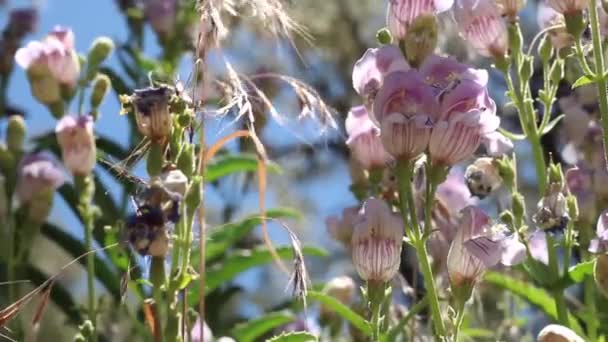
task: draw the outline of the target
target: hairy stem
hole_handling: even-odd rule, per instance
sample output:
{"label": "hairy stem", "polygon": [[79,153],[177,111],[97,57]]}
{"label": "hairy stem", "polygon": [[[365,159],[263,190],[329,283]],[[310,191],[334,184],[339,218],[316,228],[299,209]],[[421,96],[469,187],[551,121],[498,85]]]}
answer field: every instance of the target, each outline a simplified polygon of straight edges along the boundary
{"label": "hairy stem", "polygon": [[[555,302],[556,310],[558,315],[558,319],[559,323],[567,327],[569,326],[567,309],[565,300],[564,295],[562,290],[553,291]],[[546,239],[549,261],[549,267],[551,274],[553,274],[555,278],[559,278],[559,267],[558,263],[556,250],[554,241],[550,234],[546,234]]]}

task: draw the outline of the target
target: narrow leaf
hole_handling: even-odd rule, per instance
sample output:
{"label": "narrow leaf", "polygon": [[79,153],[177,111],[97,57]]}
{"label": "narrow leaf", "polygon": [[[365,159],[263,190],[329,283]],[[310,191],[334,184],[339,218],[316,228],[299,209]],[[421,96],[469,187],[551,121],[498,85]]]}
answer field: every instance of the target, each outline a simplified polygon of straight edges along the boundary
{"label": "narrow leaf", "polygon": [[566,275],[565,275],[554,284],[553,283],[550,290],[563,290],[577,283],[581,282],[588,276],[593,276],[593,271],[595,263],[595,260],[590,260],[592,261],[583,262],[571,267]]}
{"label": "narrow leaf", "polygon": [[[233,173],[242,172],[253,172],[257,170],[258,165],[258,161],[256,156],[252,154],[242,154],[236,155],[229,154],[225,155],[218,155],[206,166],[205,181],[208,182],[212,182]],[[278,164],[269,161],[266,165],[269,172],[280,174],[282,170]]]}
{"label": "narrow leaf", "polygon": [[286,312],[273,312],[237,325],[232,331],[232,335],[237,341],[248,342],[252,342],[271,330],[294,320],[293,314]]}
{"label": "narrow leaf", "polygon": [[318,341],[317,337],[307,332],[292,332],[290,333],[284,333],[280,335],[267,340],[269,342],[305,342]]}
{"label": "narrow leaf", "polygon": [[543,128],[542,129],[541,135],[544,135],[548,133],[556,126],[559,121],[565,117],[565,116],[563,113],[552,120]]}
{"label": "narrow leaf", "polygon": [[335,298],[321,292],[309,291],[308,294],[308,300],[314,300],[328,307],[331,307],[332,310],[348,321],[355,327],[368,336],[371,336],[372,331],[370,326],[368,322],[362,317],[351,309],[343,304]]}
{"label": "narrow leaf", "polygon": [[522,140],[526,139],[526,136],[523,134],[519,134],[511,132],[505,129],[499,127],[498,129],[500,133],[501,133],[508,138],[515,141],[518,140]]}
{"label": "narrow leaf", "polygon": [[594,81],[592,78],[586,75],[582,75],[579,79],[578,78],[572,86],[572,89],[588,84],[593,83]]}

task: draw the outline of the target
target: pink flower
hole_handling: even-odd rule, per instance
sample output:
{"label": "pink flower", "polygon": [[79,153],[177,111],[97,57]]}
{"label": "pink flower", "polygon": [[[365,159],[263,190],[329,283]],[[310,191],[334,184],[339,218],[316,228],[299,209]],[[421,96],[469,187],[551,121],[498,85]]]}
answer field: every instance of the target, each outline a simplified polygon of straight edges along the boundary
{"label": "pink flower", "polygon": [[574,44],[574,38],[571,34],[567,32],[563,15],[552,8],[544,1],[540,1],[538,5],[537,14],[537,21],[540,28],[543,29],[554,26],[561,25],[559,28],[554,28],[549,31],[549,37],[554,48],[559,49],[571,46]]}
{"label": "pink flower", "polygon": [[507,33],[506,26],[501,17],[501,12],[496,3],[491,0],[456,0],[453,13],[461,35],[479,54],[489,57],[502,57],[506,54],[507,48]]}
{"label": "pink flower", "polygon": [[175,27],[176,21],[176,0],[147,0],[143,2],[144,6],[144,14],[155,32],[160,35],[165,35],[171,33]]}
{"label": "pink flower", "polygon": [[485,149],[487,154],[492,157],[499,157],[505,154],[509,153],[513,150],[514,146],[512,141],[501,133],[497,131],[495,131],[484,134],[481,139],[481,142]]}
{"label": "pink flower", "polygon": [[54,191],[62,185],[65,181],[63,172],[58,165],[52,158],[45,154],[36,153],[27,155],[21,160],[18,169],[18,178],[16,188],[16,194],[19,202],[23,204],[28,203],[39,195],[48,193]]}
{"label": "pink flower", "polygon": [[436,119],[438,107],[432,88],[425,83],[420,73],[414,70],[392,72],[388,75],[374,102],[373,110],[375,118],[380,122],[382,141],[386,150],[396,158],[410,160],[426,150],[431,134],[432,124]]}
{"label": "pink flower", "polygon": [[581,11],[587,8],[589,0],[547,0],[547,4],[556,11],[562,14],[567,15],[573,14]]}
{"label": "pink flower", "polygon": [[7,36],[18,41],[22,39],[26,34],[33,33],[36,29],[38,25],[38,10],[33,7],[28,8],[23,8],[11,10],[9,16],[9,22],[7,26]]}
{"label": "pink flower", "polygon": [[599,216],[596,228],[596,232],[597,236],[593,239],[590,242],[588,250],[592,253],[600,254],[601,253],[606,253],[608,250],[608,210],[606,210]]}
{"label": "pink flower", "polygon": [[213,335],[211,330],[209,327],[206,323],[207,322],[202,322],[203,328],[203,336],[201,336],[201,322],[200,317],[198,317],[191,331],[191,341],[194,342],[211,342],[213,339]]}
{"label": "pink flower", "polygon": [[368,49],[360,59],[354,65],[352,77],[353,86],[357,93],[364,98],[366,105],[370,106],[383,83],[384,77],[391,72],[400,70],[405,71],[410,68],[401,51],[395,46],[391,45],[387,45],[382,47],[373,49]]}
{"label": "pink flower", "polygon": [[89,116],[81,116],[77,117],[65,116],[56,124],[56,134],[58,143],[61,149],[64,164],[74,175],[85,176],[90,174],[95,165],[96,157],[96,151],[95,140],[93,132],[93,119]]}
{"label": "pink flower", "polygon": [[559,342],[563,341],[572,342],[584,342],[584,339],[582,338],[573,331],[565,326],[554,324],[550,324],[543,328],[539,333],[537,339],[538,342]]}
{"label": "pink flower", "polygon": [[370,198],[364,203],[354,227],[352,239],[352,255],[354,266],[362,279],[379,283],[390,281],[395,275],[399,268],[404,229],[401,220],[395,215],[384,201],[374,198]]}
{"label": "pink flower", "polygon": [[353,230],[354,223],[357,217],[359,211],[358,207],[349,207],[343,209],[342,214],[342,219],[335,216],[331,216],[326,219],[326,224],[327,230],[332,238],[342,243],[346,246],[350,246]]}
{"label": "pink flower", "polygon": [[347,143],[351,150],[352,155],[361,165],[364,169],[383,168],[391,159],[390,155],[385,151],[380,138],[380,131],[370,119],[367,111],[364,106],[352,107],[347,117],[345,124],[348,137]]}
{"label": "pink flower", "polygon": [[597,200],[593,185],[593,170],[584,164],[579,165],[567,170],[565,174],[565,179],[570,193],[576,197],[579,211],[579,220],[590,223],[596,218],[596,204]]}
{"label": "pink flower", "polygon": [[518,14],[523,8],[525,4],[525,0],[496,0],[497,7],[501,10],[501,14],[510,19],[508,20],[515,21],[517,18]]}
{"label": "pink flower", "polygon": [[17,51],[15,58],[18,64],[29,72],[37,76],[43,75],[50,71],[50,74],[60,83],[72,88],[75,87],[80,71],[80,66],[76,52],[74,49],[74,35],[72,31],[68,29],[60,27],[55,27],[53,31],[42,41],[33,41]]}
{"label": "pink flower", "polygon": [[387,25],[394,39],[400,40],[405,38],[408,29],[415,19],[423,15],[429,15],[434,16],[439,13],[446,11],[452,7],[453,0],[390,0],[389,3],[387,15]]}
{"label": "pink flower", "polygon": [[439,117],[435,123],[432,131],[429,146],[432,163],[440,165],[453,165],[470,157],[480,145],[483,136],[492,132],[498,128],[500,120],[496,115],[496,104],[490,97],[487,88],[488,76],[486,71],[473,69],[450,58],[434,56],[428,59],[421,69],[427,82],[435,87],[440,103]]}

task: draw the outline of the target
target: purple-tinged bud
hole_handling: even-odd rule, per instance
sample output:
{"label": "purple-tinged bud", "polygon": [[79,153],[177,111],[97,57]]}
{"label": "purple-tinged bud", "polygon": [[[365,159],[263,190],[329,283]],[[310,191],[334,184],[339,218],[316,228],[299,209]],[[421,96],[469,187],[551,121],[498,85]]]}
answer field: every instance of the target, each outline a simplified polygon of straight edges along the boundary
{"label": "purple-tinged bud", "polygon": [[398,159],[410,160],[421,154],[427,148],[431,134],[432,124],[435,120],[438,109],[433,90],[430,86],[425,83],[420,73],[414,70],[396,71],[387,76],[375,99],[373,109],[375,118],[380,122],[382,143],[389,154]]}
{"label": "purple-tinged bud", "polygon": [[579,211],[579,220],[590,223],[596,218],[596,198],[593,186],[593,171],[585,165],[581,165],[571,168],[566,171],[565,178],[570,193],[576,197]]}
{"label": "purple-tinged bud", "polygon": [[407,33],[411,26],[417,18],[423,15],[427,15],[434,16],[451,8],[454,0],[390,0],[387,13],[387,25],[392,35],[395,40],[401,40],[405,38]]}
{"label": "purple-tinged bud", "polygon": [[484,147],[487,154],[492,157],[499,157],[509,153],[513,150],[514,146],[512,141],[501,133],[497,131],[495,131],[483,135],[481,139],[481,143]]}
{"label": "purple-tinged bud", "polygon": [[561,190],[562,187],[558,184],[551,184],[546,194],[539,202],[537,206],[537,211],[533,218],[534,221],[542,231],[559,231],[565,228],[570,219],[568,212],[567,200]]}
{"label": "purple-tinged bud", "polygon": [[[323,291],[326,294],[336,299],[341,303],[349,307],[353,302],[356,288],[356,284],[352,278],[348,276],[340,276],[332,279],[324,286]],[[328,307],[322,304],[320,308],[321,315],[326,317],[331,316],[335,313],[334,312],[331,307]]]}
{"label": "purple-tinged bud", "polygon": [[38,23],[38,10],[35,8],[21,8],[12,10],[9,15],[9,22],[7,26],[6,32],[6,36],[19,42],[25,35],[32,33],[37,29]]}
{"label": "purple-tinged bud", "polygon": [[457,0],[454,7],[454,17],[459,29],[460,33],[467,42],[480,54],[487,57],[504,58],[508,49],[507,44],[508,43],[506,26],[501,16],[501,12],[496,3],[490,0]]}
{"label": "purple-tinged bud", "polygon": [[495,160],[492,158],[483,157],[485,158],[479,158],[472,164],[467,167],[465,174],[465,178],[467,186],[472,194],[482,199],[494,192],[502,185],[503,181]]}
{"label": "purple-tinged bud", "polygon": [[537,338],[537,342],[584,342],[584,339],[579,336],[573,331],[565,326],[554,324],[550,324],[543,328],[540,332]]}
{"label": "purple-tinged bud", "polygon": [[501,10],[501,15],[507,18],[511,22],[516,22],[518,18],[518,14],[523,8],[526,2],[525,0],[496,0],[496,6]]}
{"label": "purple-tinged bud", "polygon": [[596,259],[594,270],[594,279],[597,287],[604,296],[608,297],[608,254],[600,254]]}
{"label": "purple-tinged bud", "polygon": [[26,133],[27,128],[25,121],[22,116],[18,115],[12,115],[8,121],[6,143],[7,141],[7,146],[10,151],[16,154],[20,153],[23,149]]}
{"label": "purple-tinged bud", "polygon": [[167,36],[175,29],[176,19],[177,2],[174,0],[146,0],[144,3],[144,13],[146,18],[156,33],[161,36]]}
{"label": "purple-tinged bud", "polygon": [[390,281],[396,274],[399,268],[404,229],[401,220],[395,215],[384,201],[370,197],[364,204],[355,223],[352,239],[352,255],[355,268],[362,279],[368,281],[376,283],[382,283]]}
{"label": "purple-tinged bud", "polygon": [[326,219],[326,227],[329,234],[334,240],[341,242],[344,246],[348,248],[351,244],[354,226],[359,211],[358,207],[349,207],[343,209],[342,214],[342,219],[335,216],[331,216]]}
{"label": "purple-tinged bud", "polygon": [[540,1],[538,6],[537,15],[537,21],[540,28],[545,29],[551,27],[555,27],[548,31],[551,42],[555,49],[559,50],[560,49],[574,45],[574,37],[566,30],[564,16],[552,8],[544,1]]}
{"label": "purple-tinged bud", "polygon": [[135,90],[134,94],[131,98],[135,111],[135,115],[138,128],[141,134],[148,137],[156,142],[162,142],[167,138],[171,131],[173,121],[171,115],[169,108],[169,101],[173,91],[167,87],[163,86],[156,88],[151,87],[149,88]]}
{"label": "purple-tinged bud", "polygon": [[95,139],[93,131],[93,119],[89,116],[80,116],[76,117],[66,116],[57,122],[56,131],[57,140],[61,150],[63,161],[67,169],[73,174],[79,176],[85,176],[89,175],[95,166],[96,158],[96,148]]}
{"label": "purple-tinged bud", "polygon": [[371,120],[368,114],[367,109],[363,106],[358,106],[351,109],[346,119],[345,125],[348,136],[347,144],[351,150],[352,155],[359,163],[362,167],[368,170],[379,168],[383,168],[391,161],[391,157],[384,148],[380,136],[380,130]]}
{"label": "purple-tinged bud", "polygon": [[596,254],[603,254],[608,252],[608,209],[607,211],[602,212],[598,219],[596,229],[596,237],[590,241],[589,248],[588,247],[589,252]]}
{"label": "purple-tinged bud", "polygon": [[382,47],[373,49],[368,49],[360,59],[355,64],[353,68],[352,79],[353,86],[356,91],[364,100],[367,107],[370,108],[375,98],[376,94],[382,85],[385,76],[394,71],[405,71],[410,68],[399,48],[393,45],[387,45]]}

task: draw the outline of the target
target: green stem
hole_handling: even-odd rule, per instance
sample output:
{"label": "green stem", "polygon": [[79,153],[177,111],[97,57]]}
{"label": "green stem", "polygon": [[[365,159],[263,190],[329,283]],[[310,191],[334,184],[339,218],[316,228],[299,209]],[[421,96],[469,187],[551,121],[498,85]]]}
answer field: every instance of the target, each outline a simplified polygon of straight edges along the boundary
{"label": "green stem", "polygon": [[93,248],[93,232],[95,219],[91,204],[94,195],[95,187],[93,180],[91,176],[75,176],[76,187],[79,190],[81,215],[83,217],[85,234],[85,248],[88,253],[86,265],[87,269],[88,310],[89,318],[93,326],[93,332],[91,338],[92,342],[97,341],[98,331],[96,321],[96,306],[95,283],[95,254],[92,252]]}
{"label": "green stem", "polygon": [[405,228],[405,232],[412,242],[412,243],[420,239],[420,227],[417,219],[416,208],[411,185],[411,181],[413,173],[413,164],[408,161],[399,160],[396,168],[399,191],[400,205],[400,210]]}
{"label": "green stem", "polygon": [[604,63],[603,49],[601,39],[598,15],[597,10],[597,0],[591,0],[589,4],[589,16],[591,28],[593,47],[593,52],[595,60],[595,72],[599,98],[598,98],[601,116],[602,127],[604,132],[603,136],[604,154],[605,162],[608,163],[608,95]]}
{"label": "green stem", "polygon": [[464,317],[465,310],[464,309],[465,305],[465,301],[459,300],[458,299],[457,308],[457,314],[454,329],[453,341],[455,342],[459,341],[459,336],[460,330]]}
{"label": "green stem", "polygon": [[380,317],[384,300],[384,293],[386,287],[384,283],[367,282],[367,295],[372,314],[371,316],[372,338],[373,341],[380,341],[380,332],[381,330]]}
{"label": "green stem", "polygon": [[[595,293],[596,289],[593,277],[587,276],[584,281],[584,299],[585,306],[588,311],[588,315],[586,317],[587,335],[590,341],[597,341],[597,311]],[[587,250],[591,237],[593,234],[593,229],[591,225],[587,224],[582,224],[580,230],[581,238],[581,252],[583,261],[589,261],[593,259],[593,256]]]}
{"label": "green stem", "polygon": [[429,300],[429,306],[431,310],[435,332],[441,339],[446,335],[445,328],[440,309],[438,297],[430,263],[428,259],[428,254],[426,245],[426,241],[422,240],[417,242],[415,248],[421,272],[422,272],[427,291],[427,295]]}
{"label": "green stem", "polygon": [[[568,316],[566,304],[563,292],[562,290],[553,291],[558,319],[559,323],[569,328]],[[554,241],[550,234],[546,234],[546,239],[548,252],[549,262],[549,268],[551,273],[555,279],[559,278],[559,267],[558,263],[556,250]]]}

